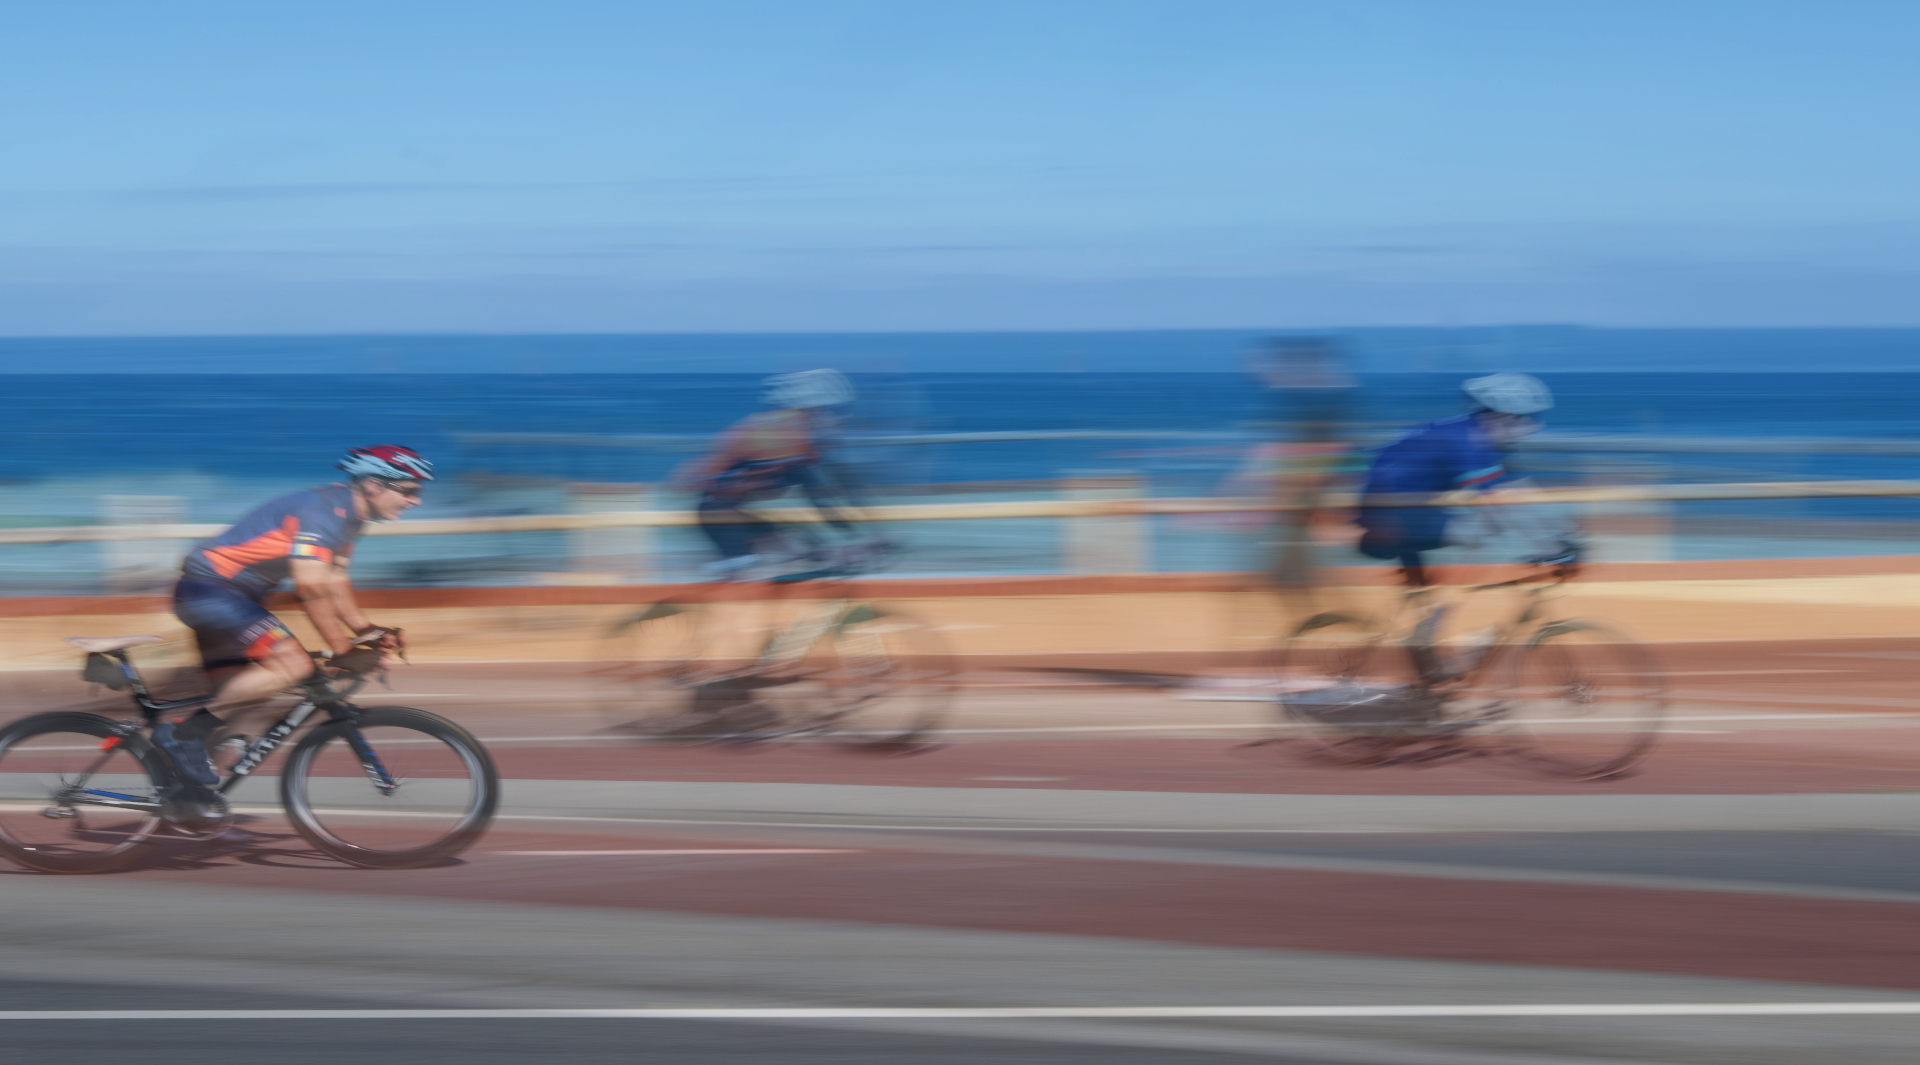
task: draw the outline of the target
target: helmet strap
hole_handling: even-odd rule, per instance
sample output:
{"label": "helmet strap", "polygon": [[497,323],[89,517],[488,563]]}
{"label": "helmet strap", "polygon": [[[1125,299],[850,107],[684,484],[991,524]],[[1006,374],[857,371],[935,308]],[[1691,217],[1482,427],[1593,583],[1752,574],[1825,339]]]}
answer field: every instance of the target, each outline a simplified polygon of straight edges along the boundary
{"label": "helmet strap", "polygon": [[350,478],[350,488],[354,496],[357,511],[361,511],[355,515],[360,521],[381,522],[388,520],[375,516],[369,496],[363,487],[367,482],[380,480],[372,475],[360,475]]}

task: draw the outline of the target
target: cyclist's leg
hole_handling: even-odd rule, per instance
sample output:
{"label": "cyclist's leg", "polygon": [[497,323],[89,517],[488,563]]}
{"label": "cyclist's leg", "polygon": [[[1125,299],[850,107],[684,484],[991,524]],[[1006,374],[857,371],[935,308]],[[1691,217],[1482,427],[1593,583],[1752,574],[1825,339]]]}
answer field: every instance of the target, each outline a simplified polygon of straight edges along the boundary
{"label": "cyclist's leg", "polygon": [[1435,583],[1426,570],[1421,551],[1404,551],[1397,556],[1406,585],[1410,587],[1428,587]]}
{"label": "cyclist's leg", "polygon": [[314,672],[314,661],[302,644],[276,620],[280,635],[245,668],[235,673],[221,685],[209,709],[214,716],[226,718],[255,706],[279,692],[299,684]]}
{"label": "cyclist's leg", "polygon": [[240,589],[218,582],[183,578],[176,587],[175,614],[194,632],[202,657],[202,664],[210,679],[223,678],[210,705],[185,718],[163,721],[154,729],[153,742],[168,753],[186,780],[209,788],[218,781],[204,742],[232,714],[252,706],[307,677],[312,671],[312,660],[284,624]]}
{"label": "cyclist's leg", "polygon": [[[1408,652],[1422,681],[1430,682],[1448,679],[1448,669],[1436,646],[1440,636],[1440,629],[1449,611],[1445,602],[1431,603],[1416,623],[1406,642]],[[1412,589],[1433,587],[1436,583],[1425,567],[1421,551],[1402,551],[1398,559],[1406,587]]]}
{"label": "cyclist's leg", "polygon": [[761,544],[779,532],[778,526],[742,508],[737,499],[708,495],[702,497],[697,506],[701,529],[722,557],[713,568],[720,572],[729,572],[747,567],[759,560]]}

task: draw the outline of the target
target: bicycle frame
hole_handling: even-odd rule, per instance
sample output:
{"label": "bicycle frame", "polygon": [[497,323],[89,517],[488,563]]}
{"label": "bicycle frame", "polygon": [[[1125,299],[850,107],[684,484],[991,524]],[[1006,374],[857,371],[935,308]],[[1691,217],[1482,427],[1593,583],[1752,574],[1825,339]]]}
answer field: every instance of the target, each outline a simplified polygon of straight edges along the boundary
{"label": "bicycle frame", "polygon": [[[364,683],[364,678],[358,678],[347,692],[336,692],[326,678],[316,673],[299,686],[305,696],[285,715],[245,749],[230,771],[229,777],[217,788],[224,795],[253,772],[275,749],[281,745],[317,711],[327,710],[329,721],[352,721],[357,715],[357,708],[345,700]],[[368,777],[382,794],[391,795],[400,787],[357,729],[349,728],[347,740]]]}
{"label": "bicycle frame", "polygon": [[[304,696],[288,713],[245,748],[218,790],[224,796],[261,765],[267,757],[321,709],[327,711],[329,721],[352,721],[358,708],[346,700],[366,682],[365,676],[356,676],[344,691],[334,689],[328,678],[317,671],[297,686]],[[92,652],[112,661],[142,716],[118,721],[112,737],[102,744],[102,755],[82,773],[81,780],[87,780],[105,764],[121,739],[155,726],[161,713],[207,704],[213,696],[201,695],[170,701],[155,700],[125,651]],[[75,786],[62,792],[60,798],[69,804],[158,811],[161,803],[119,793]],[[365,771],[381,793],[392,795],[399,786],[357,730],[349,730],[348,741]]]}
{"label": "bicycle frame", "polygon": [[[1503,622],[1496,623],[1496,633],[1479,659],[1457,674],[1445,672],[1434,654],[1433,630],[1452,604],[1439,604],[1413,625],[1403,643],[1413,660],[1423,688],[1459,680],[1478,672],[1497,657],[1499,648],[1510,646],[1515,635],[1541,618],[1544,595],[1569,581],[1573,573],[1565,567],[1556,567],[1552,573],[1487,584],[1458,586],[1466,594],[1503,589],[1519,590],[1526,597],[1519,611]],[[1441,586],[1424,585],[1409,589],[1401,598],[1401,612],[1414,607]]]}
{"label": "bicycle frame", "polygon": [[752,668],[758,669],[775,662],[799,660],[822,637],[839,625],[849,613],[850,599],[823,600],[821,607],[810,614],[802,612],[800,616],[790,621],[767,640]]}

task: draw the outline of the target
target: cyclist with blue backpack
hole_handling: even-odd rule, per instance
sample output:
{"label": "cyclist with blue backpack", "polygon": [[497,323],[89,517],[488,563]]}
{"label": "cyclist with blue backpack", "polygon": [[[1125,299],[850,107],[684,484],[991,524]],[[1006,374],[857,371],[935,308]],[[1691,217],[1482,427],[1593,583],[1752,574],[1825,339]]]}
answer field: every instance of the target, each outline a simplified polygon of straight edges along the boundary
{"label": "cyclist with blue backpack", "polygon": [[[1540,428],[1539,414],[1553,407],[1553,397],[1544,383],[1527,374],[1501,373],[1466,380],[1462,387],[1470,412],[1420,425],[1376,452],[1363,492],[1358,521],[1364,531],[1358,549],[1371,558],[1398,561],[1409,585],[1431,584],[1423,562],[1424,553],[1450,545],[1452,526],[1461,519],[1442,506],[1379,506],[1388,495],[1411,501],[1450,492],[1492,489],[1512,481],[1504,456],[1513,443]],[[1579,546],[1571,527],[1554,532],[1550,539],[1558,542],[1526,561],[1570,566],[1579,560]]]}

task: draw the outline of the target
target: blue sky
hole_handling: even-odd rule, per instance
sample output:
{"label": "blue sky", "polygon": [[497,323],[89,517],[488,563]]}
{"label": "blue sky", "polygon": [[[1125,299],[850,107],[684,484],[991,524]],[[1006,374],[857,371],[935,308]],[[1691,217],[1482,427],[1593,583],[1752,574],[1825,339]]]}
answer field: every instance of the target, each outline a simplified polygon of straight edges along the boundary
{"label": "blue sky", "polygon": [[0,335],[1211,328],[1564,322],[1611,326],[1920,326],[1920,62],[1920,4],[1901,2],[1208,2],[515,2],[145,3],[7,4],[0,26]]}

